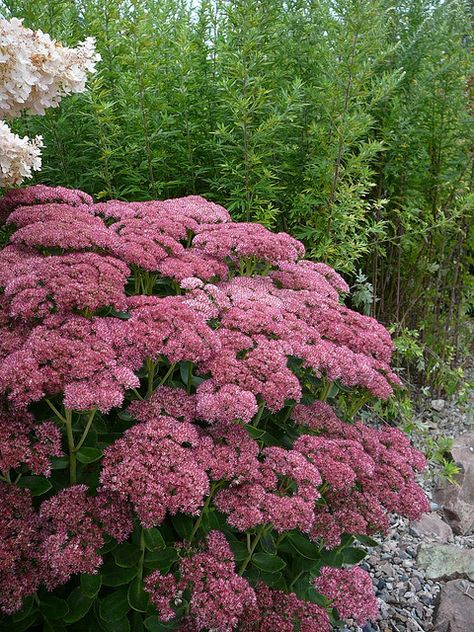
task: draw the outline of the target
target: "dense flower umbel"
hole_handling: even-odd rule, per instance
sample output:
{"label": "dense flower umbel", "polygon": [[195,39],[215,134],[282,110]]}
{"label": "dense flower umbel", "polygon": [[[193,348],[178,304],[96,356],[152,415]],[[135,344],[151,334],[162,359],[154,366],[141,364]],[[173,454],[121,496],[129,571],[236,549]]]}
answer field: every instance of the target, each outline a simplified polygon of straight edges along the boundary
{"label": "dense flower umbel", "polygon": [[66,581],[75,573],[94,573],[103,561],[99,551],[104,542],[104,536],[108,534],[121,541],[128,537],[132,529],[130,508],[118,497],[102,493],[92,497],[87,496],[87,486],[78,485],[63,489],[56,495],[42,503],[38,511],[34,510],[29,490],[18,488],[11,484],[0,482],[0,501],[2,508],[0,515],[0,610],[9,613],[19,610],[23,598],[35,592],[41,582],[50,589]]}
{"label": "dense flower umbel", "polygon": [[0,201],[0,216],[3,221],[10,215],[12,211],[18,207],[35,205],[39,204],[62,203],[74,206],[85,204],[93,204],[93,199],[88,194],[81,191],[58,186],[54,187],[38,184],[33,186],[17,189],[11,189],[4,195]]}
{"label": "dense flower umbel", "polygon": [[395,512],[413,519],[430,509],[425,496],[415,479],[415,474],[425,467],[425,457],[411,446],[406,436],[399,429],[385,427],[381,429],[369,428],[359,422],[352,425],[341,422],[327,404],[316,402],[311,406],[298,405],[293,412],[294,419],[315,431],[321,436],[303,435],[295,442],[294,448],[304,454],[315,464],[330,487],[326,497],[326,504],[317,509],[313,537],[323,537],[328,548],[339,544],[341,533],[369,534],[388,529],[387,512]]}
{"label": "dense flower umbel", "polygon": [[0,472],[8,473],[10,469],[18,468],[22,463],[26,464],[29,470],[35,474],[42,474],[49,477],[51,470],[50,457],[62,455],[61,442],[61,433],[58,427],[51,421],[47,421],[40,424],[35,423],[33,416],[27,412],[15,413],[0,411]]}
{"label": "dense flower umbel", "polygon": [[[124,310],[124,284],[128,269],[124,261],[153,273],[150,289],[161,274],[181,281],[186,297],[131,297],[127,302],[133,319],[121,328],[128,345],[116,362],[123,377],[110,377],[117,384],[107,406],[120,404],[119,390],[133,386],[133,379],[124,375],[128,369],[136,370],[146,359],[164,356],[171,362],[192,360],[202,374],[211,373],[213,382],[202,386],[198,394],[198,410],[210,420],[230,420],[234,416],[248,421],[255,410],[255,397],[260,396],[268,407],[279,411],[287,400],[301,397],[300,381],[288,367],[289,356],[299,357],[308,369],[349,386],[361,386],[381,397],[388,396],[398,379],[389,369],[391,342],[386,330],[374,320],[351,311],[340,304],[338,293],[348,288],[331,268],[298,260],[304,250],[297,241],[282,233],[276,235],[257,225],[233,224],[223,209],[196,196],[163,202],[93,204],[81,192],[34,187],[5,198],[3,208],[12,211],[7,221],[17,227],[2,259],[10,265],[2,276],[9,313],[14,318],[46,317],[51,310],[95,311],[107,305]],[[66,383],[58,382],[58,389],[76,393],[69,402],[77,408],[99,407],[105,411],[104,397],[93,393],[85,382],[73,387],[76,372],[67,370]],[[274,268],[269,276],[235,277],[243,262],[249,259]],[[14,397],[17,404],[42,395],[45,389],[29,387],[29,397]],[[115,207],[121,217],[129,208],[130,217],[113,222]],[[210,326],[209,319],[221,321],[217,332]],[[199,283],[212,277],[222,281],[212,284]],[[34,328],[31,334],[34,346],[39,333]],[[51,257],[36,251],[55,252]],[[55,321],[44,327],[55,330]],[[107,225],[100,217],[109,217]],[[0,377],[7,389],[9,383]],[[68,254],[56,254],[59,249]]]}
{"label": "dense flower umbel", "polygon": [[126,309],[126,297],[124,289],[130,272],[127,266],[119,260],[91,253],[75,253],[70,255],[53,256],[34,260],[34,266],[23,274],[18,274],[5,285],[5,297],[9,304],[9,312],[11,316],[24,319],[45,316],[52,312],[71,310],[75,311],[88,310],[92,312],[104,307],[111,306],[118,310]]}
{"label": "dense flower umbel", "polygon": [[6,613],[12,613],[20,608],[24,597],[35,592],[41,580],[41,576],[36,557],[37,548],[40,542],[38,524],[39,520],[34,511],[30,494],[27,490],[18,488],[10,484],[0,482],[0,501],[2,509],[0,513],[0,610]]}
{"label": "dense flower umbel", "polygon": [[257,604],[246,611],[242,626],[242,632],[294,632],[296,624],[301,632],[329,632],[331,628],[326,610],[314,603],[306,602],[300,599],[293,593],[285,593],[279,590],[274,590],[262,583],[256,587]]}
{"label": "dense flower umbel", "polygon": [[[388,397],[399,380],[390,368],[391,340],[378,322],[347,309],[340,300],[349,287],[328,265],[303,260],[303,245],[285,233],[275,234],[256,224],[234,224],[226,210],[196,195],[174,200],[129,203],[116,200],[96,204],[82,192],[41,186],[9,193],[0,203],[0,213],[6,217],[11,241],[0,252],[0,502],[5,509],[0,519],[0,608],[7,614],[18,609],[24,596],[63,584],[77,586],[77,573],[97,573],[123,562],[134,583],[125,589],[138,614],[142,609],[141,578],[161,620],[175,619],[183,632],[215,631],[270,632],[329,632],[331,608],[360,622],[375,614],[375,604],[365,575],[345,569],[324,569],[317,581],[323,547],[326,564],[343,539],[387,529],[389,511],[416,518],[428,505],[415,479],[425,460],[395,428],[366,428],[361,422],[344,422],[323,398],[340,407],[333,393],[355,388],[354,404],[372,395]],[[14,484],[38,484],[29,474],[52,477],[47,497],[34,498]],[[296,556],[300,546],[307,553],[302,574]],[[38,493],[50,484],[42,478]]]}
{"label": "dense flower umbel", "polygon": [[236,628],[245,610],[256,605],[256,595],[247,580],[237,575],[232,552],[223,534],[217,531],[211,531],[207,537],[206,547],[182,558],[179,566],[180,574],[179,583],[170,575],[163,577],[159,571],[154,572],[146,578],[146,588],[149,592],[162,620],[167,621],[175,617],[174,606],[176,607],[180,594],[186,590],[190,590],[190,616],[194,629],[198,631],[211,629],[217,632],[226,632]]}
{"label": "dense flower umbel", "polygon": [[360,625],[364,625],[368,620],[376,617],[378,610],[371,577],[367,572],[360,568],[343,569],[323,567],[319,576],[315,581],[315,586],[319,592],[329,598],[341,617],[354,619]]}
{"label": "dense flower umbel", "polygon": [[98,551],[104,543],[102,529],[95,523],[93,514],[94,500],[86,496],[87,486],[77,485],[65,489],[50,499],[42,503],[39,513],[41,523],[42,541],[38,559],[49,572],[43,580],[49,588],[53,588],[59,584],[67,581],[73,573],[94,573],[103,561]]}
{"label": "dense flower umbel", "polygon": [[263,450],[264,459],[254,477],[238,486],[232,486],[218,493],[215,503],[218,509],[227,514],[229,523],[243,531],[261,524],[270,523],[277,531],[282,532],[298,528],[304,532],[310,532],[313,523],[315,502],[320,496],[318,488],[322,481],[318,469],[301,454],[294,450],[286,450],[276,446]]}
{"label": "dense flower umbel", "polygon": [[144,528],[162,524],[167,511],[173,514],[180,512],[196,515],[209,491],[209,482],[204,463],[207,459],[209,443],[200,437],[196,427],[186,422],[180,422],[169,416],[156,416],[145,423],[137,424],[125,432],[124,436],[107,449],[104,457],[101,482],[104,489],[114,491],[130,500]]}

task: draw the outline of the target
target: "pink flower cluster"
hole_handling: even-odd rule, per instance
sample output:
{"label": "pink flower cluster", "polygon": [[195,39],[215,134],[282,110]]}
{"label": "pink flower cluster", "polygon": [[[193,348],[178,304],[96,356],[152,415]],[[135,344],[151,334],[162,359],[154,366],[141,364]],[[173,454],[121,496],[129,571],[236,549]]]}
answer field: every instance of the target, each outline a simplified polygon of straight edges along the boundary
{"label": "pink flower cluster", "polygon": [[143,526],[148,527],[161,524],[167,512],[174,514],[181,512],[196,515],[209,491],[209,481],[206,471],[206,461],[208,456],[209,442],[200,437],[197,428],[188,422],[180,422],[169,416],[153,416],[145,423],[136,424],[105,451],[101,476],[102,489],[119,493],[121,497],[130,500]]}
{"label": "pink flower cluster", "polygon": [[77,485],[62,490],[56,495],[42,503],[39,512],[39,517],[42,531],[41,542],[38,558],[41,566],[49,571],[42,579],[50,590],[60,584],[65,583],[75,573],[95,573],[102,561],[98,551],[104,543],[102,530],[93,518],[94,500],[86,496],[87,486]]}
{"label": "pink flower cluster", "polygon": [[297,405],[293,412],[293,420],[297,423],[308,427],[318,435],[303,435],[294,443],[294,448],[306,456],[318,469],[329,487],[325,495],[325,504],[317,507],[312,537],[322,539],[327,549],[339,545],[341,533],[370,534],[388,529],[387,512],[395,512],[414,520],[429,509],[426,498],[415,477],[425,466],[426,460],[422,453],[412,447],[408,439],[400,430],[386,426],[379,429],[367,427],[363,423],[348,424],[340,421],[328,405],[321,402],[315,402],[312,406]]}
{"label": "pink flower cluster", "polygon": [[28,269],[20,272],[18,268],[5,279],[4,294],[7,310],[10,316],[23,319],[43,317],[55,312],[79,311],[88,310],[92,312],[110,306],[118,310],[125,310],[127,306],[124,290],[130,271],[126,265],[114,258],[87,252],[67,255],[28,258]]}
{"label": "pink flower cluster", "polygon": [[331,601],[332,606],[336,608],[341,618],[346,619],[354,619],[361,627],[370,619],[375,619],[378,613],[378,606],[370,575],[365,571],[358,567],[346,569],[323,567],[314,583],[317,590]]}
{"label": "pink flower cluster", "polygon": [[126,336],[128,329],[126,322],[113,318],[88,318],[81,316],[56,314],[44,319],[42,323],[33,328],[21,346],[4,358],[0,373],[0,388],[8,393],[10,402],[20,408],[49,394],[64,392],[64,405],[68,408],[81,410],[95,408],[105,411],[122,403],[124,390],[139,385],[139,381],[128,362],[123,359],[129,345]]}
{"label": "pink flower cluster", "polygon": [[30,495],[28,491],[0,481],[0,498],[2,509],[0,513],[0,612],[10,614],[21,608],[22,601],[26,596],[35,592],[41,580],[41,572],[35,557],[35,553],[40,542],[38,525],[39,521],[34,511]]}
{"label": "pink flower cluster", "polygon": [[280,532],[297,529],[322,542],[328,549],[338,545],[343,533],[370,535],[388,527],[387,513],[392,511],[416,520],[428,508],[425,497],[414,477],[426,465],[423,455],[412,447],[403,433],[393,428],[367,428],[362,423],[348,424],[339,420],[328,404],[317,402],[310,406],[296,405],[293,414],[294,422],[307,425],[313,434],[302,434],[290,449],[274,446],[261,450],[257,440],[251,438],[243,426],[219,421],[202,429],[191,423],[199,414],[199,399],[179,388],[159,387],[149,400],[135,402],[127,409],[139,422],[106,450],[101,478],[103,488],[117,492],[131,501],[144,527],[161,524],[167,512],[174,514],[179,511],[195,514],[203,504],[212,482],[221,482],[213,501],[215,507],[227,516],[228,523],[241,532],[267,523]]}
{"label": "pink flower cluster", "polygon": [[209,226],[204,225],[199,227],[197,236],[193,239],[193,245],[205,254],[220,260],[230,259],[236,262],[251,257],[268,263],[277,265],[281,262],[292,262],[304,256],[304,248],[303,244],[285,233],[272,233],[259,224],[251,223],[232,223],[228,223]]}
{"label": "pink flower cluster", "polygon": [[[196,396],[199,416],[211,422],[248,421],[256,414],[257,399],[276,412],[289,400],[300,401],[301,383],[288,364],[289,356],[301,359],[303,370],[350,387],[361,387],[380,397],[387,397],[399,380],[390,368],[391,340],[386,330],[374,320],[351,311],[340,303],[339,293],[349,291],[346,283],[328,266],[303,260],[304,246],[285,233],[274,234],[260,225],[233,223],[225,209],[198,196],[162,201],[128,203],[115,200],[95,205],[90,197],[78,191],[40,186],[8,192],[0,206],[14,230],[9,245],[0,252],[1,319],[8,331],[1,347],[0,388],[16,406],[25,406],[45,395],[64,393],[67,406],[80,410],[96,407],[105,412],[122,403],[125,390],[137,386],[135,374],[146,360],[166,358],[168,362],[193,361],[196,374],[206,377]],[[166,279],[181,283],[181,296],[126,296],[130,293],[159,293]],[[131,319],[117,323],[117,317],[103,315],[106,308],[130,313]],[[29,380],[15,380],[28,365]],[[240,276],[251,269],[253,276]]]}
{"label": "pink flower cluster", "polygon": [[223,490],[218,493],[215,500],[216,507],[222,512],[228,514],[228,522],[239,530],[244,531],[260,524],[270,523],[278,532],[296,529],[306,532],[310,531],[314,520],[314,505],[320,495],[318,488],[322,481],[318,469],[296,450],[288,450],[278,447],[270,447],[263,450],[264,460],[260,465],[254,478]]}
{"label": "pink flower cluster", "polygon": [[35,422],[32,415],[26,412],[15,413],[0,411],[0,470],[4,475],[8,473],[10,469],[16,469],[22,464],[26,464],[29,470],[35,474],[49,476],[51,472],[51,466],[50,457],[58,457],[62,455],[61,442],[61,433],[58,427],[50,420],[39,424]]}
{"label": "pink flower cluster", "polygon": [[[328,422],[320,421],[320,426],[325,429],[336,421],[339,427],[320,436],[302,435],[294,444],[291,450],[276,447],[263,449],[263,462],[252,459],[256,449],[256,441],[252,451],[244,449],[252,458],[250,468],[247,457],[245,472],[236,467],[233,479],[228,475],[223,477],[234,481],[231,486],[218,492],[215,502],[217,508],[228,515],[228,522],[241,531],[269,522],[278,532],[297,528],[322,541],[327,548],[332,548],[340,543],[342,533],[369,535],[388,528],[387,512],[395,512],[415,520],[429,508],[424,493],[415,480],[415,473],[423,469],[425,462],[423,455],[412,447],[403,433],[394,428],[368,428],[360,423],[352,425],[339,421],[329,407]],[[307,420],[309,407],[297,406],[294,414],[296,418],[302,416]],[[321,482],[325,483],[324,497],[319,500]],[[318,412],[322,406],[319,401],[315,407]],[[234,436],[233,440],[238,446],[238,437]]]}
{"label": "pink flower cluster", "polygon": [[20,608],[23,598],[34,593],[42,583],[49,589],[67,581],[75,573],[95,573],[103,561],[98,551],[104,545],[104,535],[109,534],[121,541],[129,536],[133,527],[130,507],[116,496],[100,494],[94,497],[87,496],[87,487],[78,485],[66,488],[41,504],[38,511],[34,510],[29,491],[0,481],[0,499],[3,507],[0,516],[0,611],[10,614]]}
{"label": "pink flower cluster", "polygon": [[180,580],[176,580],[172,574],[164,576],[158,571],[153,572],[145,579],[145,588],[151,594],[151,599],[163,621],[168,621],[175,617],[175,608],[180,602],[184,591],[189,590],[191,594],[189,602],[190,614],[189,629],[197,631],[211,629],[217,632],[225,632],[236,628],[246,610],[255,606],[256,602],[255,592],[247,581],[236,573],[233,554],[223,534],[217,531],[211,531],[207,536],[205,545],[182,558],[179,565]]}
{"label": "pink flower cluster", "polygon": [[253,607],[248,608],[243,619],[241,628],[242,632],[294,632],[296,624],[301,632],[330,632],[331,628],[327,611],[316,604],[299,599],[296,594],[272,589],[261,582],[256,588],[257,602]]}
{"label": "pink flower cluster", "polygon": [[16,189],[9,189],[5,194],[0,201],[0,220],[3,222],[14,209],[20,206],[27,206],[39,204],[56,203],[64,203],[73,206],[85,204],[93,204],[93,199],[88,194],[78,190],[69,189],[64,187],[51,187],[39,184],[32,186]]}

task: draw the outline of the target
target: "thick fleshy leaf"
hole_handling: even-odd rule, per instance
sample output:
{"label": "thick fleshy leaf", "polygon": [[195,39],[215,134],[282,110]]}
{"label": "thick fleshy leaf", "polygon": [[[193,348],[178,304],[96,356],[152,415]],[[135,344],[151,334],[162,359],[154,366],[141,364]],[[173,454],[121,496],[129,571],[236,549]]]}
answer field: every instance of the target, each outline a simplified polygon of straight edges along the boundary
{"label": "thick fleshy leaf", "polygon": [[72,591],[67,600],[69,611],[64,618],[64,623],[70,624],[80,620],[85,616],[94,602],[94,598],[88,597],[83,593],[79,587],[77,587]]}
{"label": "thick fleshy leaf", "polygon": [[127,598],[127,588],[122,588],[116,591],[115,591],[108,595],[100,601],[99,608],[100,617],[105,621],[111,623],[118,622],[123,619],[129,610],[129,604]]}
{"label": "thick fleshy leaf", "polygon": [[19,487],[26,488],[30,490],[32,496],[39,496],[49,491],[52,487],[51,482],[47,479],[43,477],[39,476],[22,476],[22,477],[17,484]]}
{"label": "thick fleshy leaf", "polygon": [[258,568],[268,573],[275,573],[283,569],[286,565],[285,561],[281,558],[275,555],[270,554],[268,553],[260,552],[252,555],[252,563]]}
{"label": "thick fleshy leaf", "polygon": [[55,596],[51,594],[45,594],[40,598],[40,602],[39,606],[40,610],[46,619],[52,620],[59,619],[63,619],[69,611],[69,607],[66,601]]}
{"label": "thick fleshy leaf", "polygon": [[99,592],[102,582],[102,578],[99,573],[94,575],[92,574],[81,574],[80,578],[80,582],[81,590],[85,596],[92,598]]}

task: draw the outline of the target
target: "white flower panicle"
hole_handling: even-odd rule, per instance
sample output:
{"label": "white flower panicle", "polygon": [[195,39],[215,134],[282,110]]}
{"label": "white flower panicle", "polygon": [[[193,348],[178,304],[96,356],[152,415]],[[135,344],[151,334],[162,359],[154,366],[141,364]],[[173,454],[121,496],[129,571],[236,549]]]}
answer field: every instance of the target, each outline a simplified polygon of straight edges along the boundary
{"label": "white flower panicle", "polygon": [[[23,26],[21,20],[14,18],[10,20],[0,19],[0,118],[9,119],[17,117],[24,112],[37,115],[43,115],[47,107],[57,107],[65,95],[84,91],[88,73],[93,73],[100,56],[95,50],[95,38],[87,38],[75,48],[64,47],[42,31],[34,31]],[[4,122],[0,120],[0,187],[21,183],[23,179],[31,177],[33,171],[41,168],[40,150],[42,143],[40,136],[31,141],[26,137],[22,138],[12,132]]]}
{"label": "white flower panicle", "polygon": [[95,52],[95,38],[88,38],[75,48],[68,48],[53,40],[49,35],[23,27],[21,20],[15,18],[11,20],[0,20],[0,116],[4,118],[13,118],[25,111],[30,114],[44,114],[47,107],[57,107],[64,95],[84,91],[88,72],[95,72],[95,66],[101,56]]}
{"label": "white flower panicle", "polygon": [[31,141],[26,135],[22,138],[18,135],[13,133],[5,122],[0,121],[0,188],[10,185],[20,184],[26,178],[32,178],[32,171],[38,171],[41,167],[41,148],[43,145],[41,136],[37,136]]}

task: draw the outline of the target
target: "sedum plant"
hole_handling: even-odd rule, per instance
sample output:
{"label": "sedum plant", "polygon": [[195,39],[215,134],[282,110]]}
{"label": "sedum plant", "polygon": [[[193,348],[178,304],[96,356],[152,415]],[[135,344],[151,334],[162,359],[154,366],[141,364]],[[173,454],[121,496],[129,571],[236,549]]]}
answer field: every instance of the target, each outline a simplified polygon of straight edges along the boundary
{"label": "sedum plant", "polygon": [[1,317],[0,412],[0,588],[1,630],[208,631],[328,631],[343,619],[362,623],[376,616],[377,606],[369,574],[357,566],[376,533],[387,531],[390,511],[415,519],[429,507],[414,477],[424,466],[424,458],[397,428],[365,426],[356,413],[370,397],[387,399],[400,381],[390,368],[392,345],[389,333],[377,321],[344,307],[345,281],[329,266],[304,260],[304,246],[286,233],[274,233],[258,224],[234,223],[224,208],[199,196],[136,203],[114,200],[96,203],[82,191],[39,185],[9,192],[0,202],[9,240],[0,252]]}

